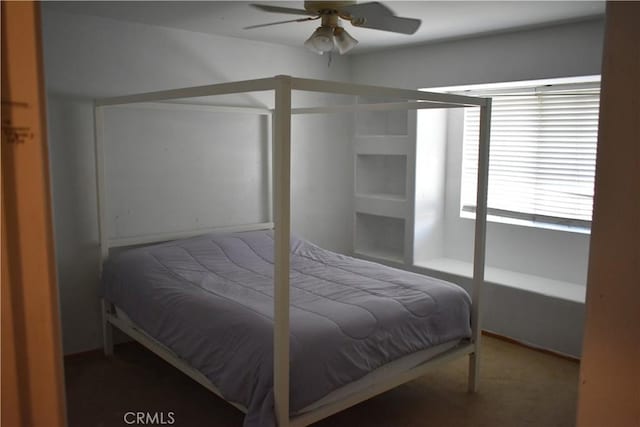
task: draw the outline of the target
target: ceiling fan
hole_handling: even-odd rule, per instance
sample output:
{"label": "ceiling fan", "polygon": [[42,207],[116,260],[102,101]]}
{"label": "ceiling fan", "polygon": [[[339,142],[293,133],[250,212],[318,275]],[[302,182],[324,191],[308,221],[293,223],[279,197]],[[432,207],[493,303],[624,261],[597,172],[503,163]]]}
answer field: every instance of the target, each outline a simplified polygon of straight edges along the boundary
{"label": "ceiling fan", "polygon": [[304,46],[319,54],[330,52],[335,48],[342,54],[346,53],[357,45],[358,41],[350,35],[340,24],[340,20],[349,21],[353,26],[405,34],[415,34],[421,23],[420,19],[398,17],[386,6],[378,2],[357,3],[356,1],[304,1],[304,9],[298,9],[258,4],[251,5],[263,11],[275,13],[299,15],[304,15],[308,17],[296,19],[249,26],[243,29],[250,29],[293,22],[303,22],[321,19],[321,24],[305,42]]}

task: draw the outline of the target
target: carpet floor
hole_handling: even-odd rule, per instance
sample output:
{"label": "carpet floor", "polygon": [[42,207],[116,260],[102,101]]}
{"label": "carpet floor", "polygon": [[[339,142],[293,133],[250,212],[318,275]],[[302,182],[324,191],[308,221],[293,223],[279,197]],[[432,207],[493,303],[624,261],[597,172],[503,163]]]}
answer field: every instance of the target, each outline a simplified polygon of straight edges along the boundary
{"label": "carpet floor", "polygon": [[[452,427],[570,427],[575,425],[579,363],[533,350],[491,337],[484,337],[483,344],[480,389],[477,394],[466,393],[467,359],[459,359],[422,377],[314,424],[318,427],[342,426],[393,427],[420,427],[425,426]],[[242,425],[243,414],[136,343],[129,343],[116,346],[114,358],[107,358],[97,352],[65,358],[65,370],[69,427],[99,427],[126,426],[124,417],[127,412],[164,413],[164,422],[174,421],[173,426],[196,427],[238,427]]]}

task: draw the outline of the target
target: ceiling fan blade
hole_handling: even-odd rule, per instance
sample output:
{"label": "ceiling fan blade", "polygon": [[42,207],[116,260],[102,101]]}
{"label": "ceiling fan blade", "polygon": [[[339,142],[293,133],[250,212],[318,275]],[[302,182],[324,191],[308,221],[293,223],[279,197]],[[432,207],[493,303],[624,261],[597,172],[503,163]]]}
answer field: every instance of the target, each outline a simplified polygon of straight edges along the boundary
{"label": "ceiling fan blade", "polygon": [[261,24],[249,26],[243,28],[244,30],[264,27],[282,24],[296,22],[301,22],[313,20],[320,18],[318,17],[307,17],[309,18],[304,18],[289,20],[275,22],[263,24]]}
{"label": "ceiling fan blade", "polygon": [[358,16],[363,17],[367,15],[389,15],[394,16],[394,12],[386,6],[378,2],[369,2],[365,3],[359,3],[342,7],[339,12],[346,12],[352,16]]}
{"label": "ceiling fan blade", "polygon": [[412,18],[407,18],[395,16],[389,8],[378,2],[369,2],[347,6],[341,9],[341,12],[345,12],[350,15],[353,26],[407,34],[414,34],[421,25],[421,20]]}
{"label": "ceiling fan blade", "polygon": [[250,4],[254,7],[267,12],[286,14],[307,15],[315,16],[318,14],[302,9],[298,9],[282,7],[268,5],[258,4]]}

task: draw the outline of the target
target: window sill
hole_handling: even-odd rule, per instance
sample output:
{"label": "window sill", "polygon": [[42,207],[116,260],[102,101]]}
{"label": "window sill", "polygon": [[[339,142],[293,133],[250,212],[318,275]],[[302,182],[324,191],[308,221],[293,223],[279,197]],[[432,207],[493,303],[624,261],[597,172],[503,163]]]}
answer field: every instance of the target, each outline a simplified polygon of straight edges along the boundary
{"label": "window sill", "polygon": [[[578,303],[584,303],[586,296],[586,287],[585,285],[551,279],[487,266],[485,269],[485,282],[486,282],[527,291],[551,297]],[[472,278],[473,267],[472,263],[450,258],[438,258],[416,263],[415,266],[468,278]]]}
{"label": "window sill", "polygon": [[[487,221],[490,222],[506,224],[526,227],[559,231],[590,235],[590,228],[583,227],[535,221],[526,220],[493,215],[487,215]],[[460,214],[460,218],[464,219],[475,220],[475,213],[462,211]]]}

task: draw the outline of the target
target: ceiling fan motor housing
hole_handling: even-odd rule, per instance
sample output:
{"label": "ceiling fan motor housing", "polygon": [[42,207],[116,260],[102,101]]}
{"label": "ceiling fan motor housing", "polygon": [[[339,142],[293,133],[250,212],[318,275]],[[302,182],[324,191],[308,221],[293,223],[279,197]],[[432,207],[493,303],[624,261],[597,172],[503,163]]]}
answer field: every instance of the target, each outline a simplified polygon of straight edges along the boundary
{"label": "ceiling fan motor housing", "polygon": [[318,14],[322,14],[323,11],[339,11],[344,7],[353,5],[357,3],[356,1],[305,1],[304,6],[305,10]]}

